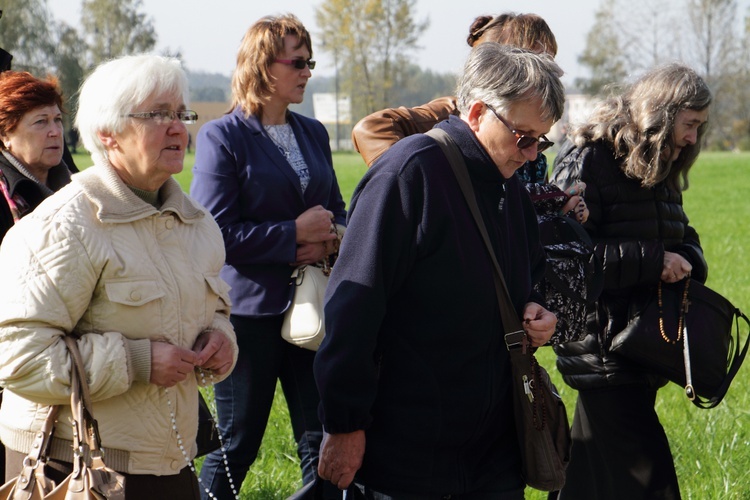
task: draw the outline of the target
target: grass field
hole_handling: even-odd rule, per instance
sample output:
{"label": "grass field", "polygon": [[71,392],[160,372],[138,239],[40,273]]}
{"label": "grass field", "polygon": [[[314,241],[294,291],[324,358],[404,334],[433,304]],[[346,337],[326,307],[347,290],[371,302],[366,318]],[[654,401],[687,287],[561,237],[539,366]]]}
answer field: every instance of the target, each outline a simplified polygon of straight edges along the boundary
{"label": "grass field", "polygon": [[[711,499],[741,500],[750,498],[750,366],[744,366],[735,380],[728,395],[718,408],[711,410],[700,410],[687,401],[680,387],[671,384],[660,391],[656,407],[670,440],[684,499],[704,500]],[[723,153],[705,152],[692,170],[690,188],[684,195],[685,209],[700,237],[709,266],[709,286],[723,294],[737,306],[750,310],[750,183],[750,153]],[[299,468],[283,395],[278,391],[260,454],[243,485],[241,497],[248,500],[267,500],[284,499],[301,486]],[[360,157],[352,153],[334,154],[334,163],[344,198],[347,202],[366,168]],[[539,360],[546,366],[565,401],[571,419],[575,400],[575,391],[564,385],[554,366],[554,352],[546,348],[539,351]],[[186,158],[186,170],[177,177],[184,189],[188,191],[194,157]],[[528,489],[527,499],[538,500],[546,498],[546,494]],[[90,164],[88,157],[75,156],[81,167]]]}

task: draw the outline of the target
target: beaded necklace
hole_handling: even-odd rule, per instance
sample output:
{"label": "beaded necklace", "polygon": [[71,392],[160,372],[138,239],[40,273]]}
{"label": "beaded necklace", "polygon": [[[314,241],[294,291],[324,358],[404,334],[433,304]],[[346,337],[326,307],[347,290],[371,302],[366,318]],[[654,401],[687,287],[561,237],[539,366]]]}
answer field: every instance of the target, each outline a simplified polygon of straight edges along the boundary
{"label": "beaded necklace", "polygon": [[[213,499],[217,498],[206,488],[196,470],[192,460],[190,459],[186,449],[181,435],[178,430],[176,418],[168,388],[162,387],[162,391],[166,397],[170,415],[172,429],[175,433],[179,448],[189,468],[195,475],[200,485],[204,490],[208,497]],[[220,431],[218,435],[222,455],[222,459],[229,484],[235,499],[239,500],[239,494],[235,485],[229,469],[228,460],[226,453],[226,449]],[[216,416],[217,412],[216,407],[215,400],[212,398],[209,406],[213,417],[217,421]],[[198,369],[201,379],[201,385],[206,387],[206,373],[203,369]],[[214,384],[213,374],[209,372],[210,381],[212,388]]]}
{"label": "beaded necklace", "polygon": [[688,307],[688,294],[690,279],[685,279],[685,286],[681,302],[678,320],[678,325],[676,338],[674,340],[668,337],[665,331],[664,322],[663,302],[662,297],[662,281],[659,282],[657,290],[657,295],[659,311],[659,329],[661,336],[666,343],[675,344],[682,338],[683,326],[685,317]]}

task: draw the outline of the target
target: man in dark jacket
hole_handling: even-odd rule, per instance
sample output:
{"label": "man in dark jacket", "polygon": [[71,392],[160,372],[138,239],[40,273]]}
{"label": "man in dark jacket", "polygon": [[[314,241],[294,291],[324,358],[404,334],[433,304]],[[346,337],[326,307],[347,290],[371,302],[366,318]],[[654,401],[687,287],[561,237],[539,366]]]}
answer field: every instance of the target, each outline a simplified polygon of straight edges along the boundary
{"label": "man in dark jacket", "polygon": [[[463,494],[470,498],[523,498],[524,485],[512,409],[509,357],[504,341],[490,258],[446,157],[432,138],[419,134],[398,141],[367,173],[353,196],[347,233],[326,294],[326,337],[315,359],[315,375],[322,399],[320,415],[326,432],[318,473],[343,489],[353,481],[368,498],[429,498]],[[482,215],[516,309],[534,346],[544,344],[553,333],[556,321],[532,288],[545,269],[532,202],[513,172],[536,156],[539,143],[563,111],[564,96],[559,69],[549,57],[487,43],[473,49],[460,80],[458,102],[461,115],[438,125],[456,142],[465,161]]]}

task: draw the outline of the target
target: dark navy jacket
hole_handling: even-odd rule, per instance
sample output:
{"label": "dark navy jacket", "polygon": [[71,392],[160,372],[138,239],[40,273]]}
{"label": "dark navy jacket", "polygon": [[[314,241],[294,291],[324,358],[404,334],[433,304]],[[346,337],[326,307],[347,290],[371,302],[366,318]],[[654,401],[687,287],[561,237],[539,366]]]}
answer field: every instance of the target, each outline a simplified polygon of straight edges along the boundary
{"label": "dark navy jacket", "polygon": [[[358,479],[375,489],[425,493],[462,493],[500,482],[510,488],[522,487],[519,452],[513,418],[509,361],[493,281],[491,260],[448,162],[436,142],[424,134],[409,136],[391,147],[366,174],[354,194],[346,235],[326,293],[326,336],[313,365],[321,397],[321,419],[327,431],[340,434],[366,428],[366,451]],[[481,210],[519,315],[528,301],[543,302],[532,291],[532,282],[544,272],[544,254],[540,245],[535,214],[528,194],[516,176],[505,181],[466,123],[453,116],[441,125],[457,142],[465,158]]]}
{"label": "dark navy jacket", "polygon": [[334,213],[337,224],[345,224],[345,208],[333,168],[328,134],[321,122],[292,112],[288,113],[288,119],[310,172],[310,182],[303,196],[298,176],[267,134],[256,116],[247,117],[238,107],[232,112],[206,124],[199,131],[196,142],[196,157],[190,194],[209,210],[221,228],[226,248],[226,263],[220,275],[231,287],[232,314],[257,317],[282,314],[288,307],[292,292],[289,281],[293,268],[290,264],[296,260],[296,240],[295,219],[308,208],[321,205]]}

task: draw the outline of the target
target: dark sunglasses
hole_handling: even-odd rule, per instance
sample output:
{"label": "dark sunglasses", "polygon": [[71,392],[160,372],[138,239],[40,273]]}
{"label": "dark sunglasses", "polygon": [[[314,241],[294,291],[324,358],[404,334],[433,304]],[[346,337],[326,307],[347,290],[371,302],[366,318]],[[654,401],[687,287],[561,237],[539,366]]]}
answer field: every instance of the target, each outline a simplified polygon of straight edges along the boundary
{"label": "dark sunglasses", "polygon": [[316,61],[309,59],[306,60],[302,59],[275,59],[274,62],[292,66],[298,70],[303,70],[307,66],[311,71],[316,67]]}
{"label": "dark sunglasses", "polygon": [[517,138],[516,147],[521,150],[529,148],[536,144],[537,148],[537,152],[541,153],[542,152],[554,145],[554,142],[550,141],[543,135],[538,138],[522,134],[513,128],[493,107],[486,103],[483,104],[511,131],[511,133]]}

